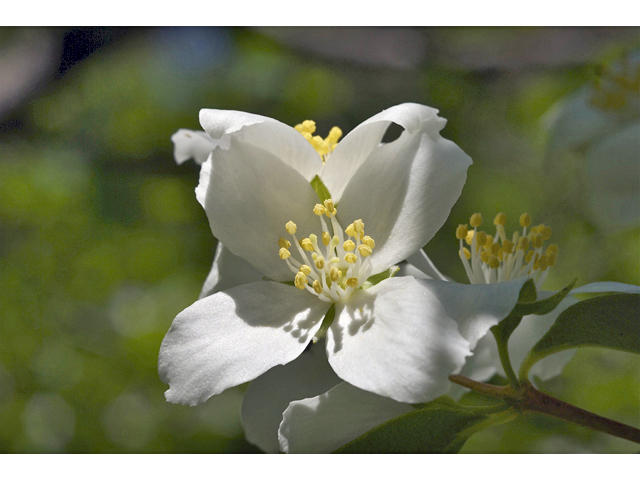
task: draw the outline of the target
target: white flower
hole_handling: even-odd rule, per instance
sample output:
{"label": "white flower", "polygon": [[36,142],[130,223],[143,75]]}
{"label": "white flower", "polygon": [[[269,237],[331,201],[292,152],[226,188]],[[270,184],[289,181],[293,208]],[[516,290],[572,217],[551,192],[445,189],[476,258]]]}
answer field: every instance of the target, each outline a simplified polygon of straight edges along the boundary
{"label": "white flower", "polygon": [[[548,133],[548,153],[555,156],[570,152],[585,163],[585,174],[588,197],[595,220],[606,228],[621,228],[637,225],[640,219],[640,162],[639,152],[640,122],[640,53],[636,52],[603,67],[597,80],[554,104],[543,117],[543,123]],[[571,176],[580,178],[573,167]]]}
{"label": "white flower", "polygon": [[[177,316],[162,344],[159,360],[160,377],[171,386],[166,393],[168,401],[195,405],[228,388],[254,379],[274,366],[287,364],[301,355],[313,338],[324,334],[320,329],[325,314],[335,304],[335,318],[326,332],[326,356],[337,376],[359,387],[404,402],[423,402],[441,395],[448,387],[447,376],[461,367],[470,345],[458,332],[457,325],[437,296],[423,283],[410,277],[387,279],[367,289],[362,288],[369,276],[382,272],[419,250],[440,228],[461,191],[471,160],[454,144],[438,135],[445,122],[433,108],[405,103],[380,113],[350,132],[324,159],[299,131],[266,117],[237,112],[202,110],[201,123],[216,145],[202,168],[196,196],[206,210],[213,234],[230,252],[273,281],[259,281],[235,287],[203,298]],[[318,175],[331,194],[332,201],[321,204],[309,182]],[[379,143],[391,121],[406,129],[392,144]],[[297,232],[307,233],[300,247]],[[318,241],[328,237],[328,245]]]}

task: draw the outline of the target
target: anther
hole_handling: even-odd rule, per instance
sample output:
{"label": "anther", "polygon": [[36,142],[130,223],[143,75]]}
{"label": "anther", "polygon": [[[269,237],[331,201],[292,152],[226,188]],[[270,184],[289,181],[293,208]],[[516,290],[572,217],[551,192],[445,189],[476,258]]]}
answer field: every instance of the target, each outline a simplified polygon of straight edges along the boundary
{"label": "anther", "polygon": [[295,277],[294,283],[297,288],[301,290],[304,290],[307,285],[307,279],[305,274],[301,272],[298,272]]}
{"label": "anther", "polygon": [[463,247],[462,251],[463,251],[465,257],[468,261],[471,257],[471,254],[468,248],[464,247]]}
{"label": "anther", "polygon": [[290,221],[285,225],[285,228],[290,235],[294,235],[297,231],[297,226],[294,222]]}
{"label": "anther", "polygon": [[326,246],[328,246],[330,244],[331,238],[330,234],[328,232],[324,231],[322,233],[322,243]]}
{"label": "anther", "polygon": [[278,245],[281,249],[282,248],[288,249],[291,245],[291,243],[286,239],[282,237],[280,237],[278,241]]}
{"label": "anther", "polygon": [[361,241],[371,249],[373,249],[375,246],[375,241],[369,236],[365,236]]}
{"label": "anther", "polygon": [[372,249],[367,245],[363,244],[358,247],[358,252],[359,252],[361,256],[366,257],[370,256],[372,252]]}
{"label": "anther", "polygon": [[346,280],[346,284],[349,288],[350,287],[354,288],[358,286],[358,279],[355,277],[351,277]]}
{"label": "anther", "polygon": [[310,239],[308,238],[303,238],[300,242],[300,244],[303,250],[308,251],[314,251],[314,248],[312,243]]}
{"label": "anther", "polygon": [[541,230],[540,228],[540,233],[543,237],[544,240],[548,240],[550,238],[551,234],[551,228],[548,226],[542,226]]}
{"label": "anther", "polygon": [[326,199],[324,202],[324,206],[326,210],[326,214],[327,216],[334,215],[337,213],[332,199]]}
{"label": "anther", "polygon": [[527,213],[523,213],[520,217],[519,222],[521,226],[526,227],[530,226],[532,221],[531,216]]}
{"label": "anther", "polygon": [[344,258],[345,258],[345,261],[350,264],[355,264],[357,261],[357,257],[355,254],[351,253],[347,253]]}
{"label": "anther", "polygon": [[332,281],[335,282],[339,279],[342,274],[342,272],[336,267],[331,267],[330,272],[330,274],[329,274]]}
{"label": "anther", "polygon": [[343,244],[343,249],[348,252],[349,252],[353,251],[356,247],[355,243],[351,240],[346,240]]}
{"label": "anther", "polygon": [[312,286],[316,294],[320,294],[324,291],[323,290],[321,283],[317,280],[315,280],[312,284]]}
{"label": "anther", "polygon": [[478,246],[479,247],[484,245],[487,239],[487,236],[485,232],[481,231],[477,233],[476,238],[476,246]]}
{"label": "anther", "polygon": [[503,213],[498,213],[495,218],[493,222],[495,226],[500,225],[504,226],[506,225],[506,221],[507,219],[505,214]]}
{"label": "anther", "polygon": [[280,258],[284,260],[285,259],[289,258],[291,254],[289,250],[286,248],[282,247],[281,249],[280,247],[279,254]]}
{"label": "anther", "polygon": [[314,207],[313,212],[315,215],[320,216],[324,215],[326,213],[326,209],[323,205],[319,204],[316,204]]}
{"label": "anther", "polygon": [[539,234],[535,234],[531,239],[531,246],[534,248],[541,248],[544,242],[544,240],[543,235]]}
{"label": "anther", "polygon": [[357,236],[356,235],[356,234],[353,222],[346,227],[345,232],[348,236],[353,237]]}
{"label": "anther", "polygon": [[300,266],[299,271],[306,276],[308,276],[311,272],[312,271],[310,267],[308,265],[304,264]]}
{"label": "anther", "polygon": [[480,227],[482,223],[482,215],[479,213],[474,213],[470,218],[470,225],[473,227]]}
{"label": "anther", "polygon": [[356,220],[353,222],[355,232],[359,234],[363,233],[364,229],[364,222],[360,219]]}
{"label": "anther", "polygon": [[319,256],[313,260],[316,267],[320,270],[321,270],[324,268],[325,264],[325,260],[323,257]]}
{"label": "anther", "polygon": [[500,262],[496,256],[494,255],[492,255],[489,260],[488,265],[489,263],[490,268],[494,269],[498,269],[500,266]]}
{"label": "anther", "polygon": [[469,232],[468,227],[466,224],[461,224],[457,227],[456,232],[456,238],[459,239],[465,239],[467,236]]}

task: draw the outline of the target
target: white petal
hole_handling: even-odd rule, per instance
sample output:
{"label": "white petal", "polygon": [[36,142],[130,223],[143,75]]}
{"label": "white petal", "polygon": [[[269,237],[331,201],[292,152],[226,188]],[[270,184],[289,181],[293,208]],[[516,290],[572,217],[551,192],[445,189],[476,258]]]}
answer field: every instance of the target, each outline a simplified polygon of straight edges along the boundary
{"label": "white petal", "polygon": [[295,169],[308,181],[321,172],[322,162],[319,156],[308,141],[298,132],[293,128],[279,121],[263,116],[238,111],[203,109],[200,112],[200,123],[210,136],[216,139],[227,138],[233,136],[240,141],[264,149]]}
{"label": "white petal", "polygon": [[490,328],[497,324],[509,314],[517,302],[522,285],[526,282],[527,278],[493,284],[461,284],[453,282],[445,282],[432,280],[421,281],[421,284],[435,296],[443,306],[448,316],[457,322],[460,333],[470,344],[472,350],[475,346],[479,339],[486,335]]}
{"label": "white petal", "polygon": [[171,139],[174,144],[174,157],[177,164],[181,164],[190,159],[193,158],[196,163],[201,164],[205,162],[211,152],[215,148],[216,143],[206,132],[184,129],[180,129],[172,135]]}
{"label": "white petal", "polygon": [[274,366],[290,362],[301,354],[319,327],[328,305],[307,292],[301,292],[294,287],[279,283],[266,281],[241,286],[201,299],[177,316],[162,343],[159,356],[159,372],[161,380],[171,386],[164,394],[169,402],[196,405],[229,388],[254,379]]}
{"label": "white petal", "polygon": [[220,241],[234,254],[246,260],[266,276],[278,281],[290,281],[294,277],[285,262],[278,255],[278,239],[282,236],[289,238],[284,226],[290,220],[298,225],[299,239],[312,233],[320,234],[320,223],[312,211],[319,198],[309,183],[297,171],[266,151],[246,143],[241,143],[232,137],[229,150],[217,149],[213,151],[209,160],[203,164],[196,193],[207,214],[213,234]]}
{"label": "white petal", "polygon": [[384,422],[413,410],[412,406],[356,388],[344,381],[324,394],[303,400],[292,402],[284,413],[284,418],[279,432],[282,451],[289,453],[330,453]]}
{"label": "white petal", "polygon": [[408,263],[409,263],[424,273],[430,278],[438,280],[449,281],[449,279],[440,272],[427,255],[424,251],[421,249],[406,259]]}
{"label": "white petal", "polygon": [[446,121],[437,116],[438,110],[422,105],[406,103],[385,110],[368,119],[346,135],[339,143],[327,161],[322,173],[321,178],[330,192],[335,203],[339,202],[346,187],[352,176],[373,151],[378,148],[386,130],[392,122],[400,125],[411,134],[416,133],[428,122],[434,122],[440,125],[439,129],[443,128]]}
{"label": "white petal", "polygon": [[[476,381],[483,382],[493,377],[498,371],[498,366],[500,365],[499,356],[495,339],[491,333],[488,333],[478,341],[471,356],[467,357],[466,362],[459,374]],[[448,395],[457,400],[470,391],[466,388],[456,384],[452,384],[450,389]],[[500,372],[503,376],[505,374],[500,366]]]}
{"label": "white petal", "polygon": [[439,299],[419,281],[411,277],[395,277],[383,281],[367,290],[357,290],[345,304],[336,304],[336,317],[327,335],[327,354],[331,365],[340,378],[358,387],[402,402],[417,403],[429,401],[445,393],[449,387],[448,376],[462,368],[466,356],[470,354],[468,342],[460,335],[455,321],[449,317]]}
{"label": "white petal", "polygon": [[571,291],[571,295],[574,295],[582,293],[629,293],[640,294],[640,286],[615,282],[596,282],[576,288]]}
{"label": "white petal", "polygon": [[365,226],[365,233],[375,240],[376,246],[371,257],[374,274],[382,271],[415,253],[427,243],[444,223],[461,192],[471,160],[456,144],[441,137],[438,132],[442,125],[437,121],[422,123],[421,128],[412,134],[406,129],[396,141],[381,146],[374,150],[354,175],[347,186],[338,206],[338,216],[345,225],[356,219],[363,219]]}
{"label": "white petal", "polygon": [[549,151],[561,151],[567,149],[576,149],[589,143],[611,130],[616,128],[617,122],[616,115],[594,107],[589,102],[592,94],[590,87],[583,87],[575,93],[561,100],[552,106],[542,117],[542,122],[549,135],[548,144]]}
{"label": "white petal", "polygon": [[283,418],[283,413],[292,401],[303,399],[315,396],[325,392],[341,382],[328,364],[324,348],[324,342],[312,345],[295,360],[285,365],[275,367],[259,377],[252,381],[244,396],[241,411],[242,421],[247,441],[256,445],[267,453],[275,453],[279,452],[278,430]]}
{"label": "white petal", "polygon": [[211,270],[206,279],[203,286],[199,297],[200,299],[215,293],[226,290],[241,285],[260,281],[263,275],[245,260],[233,254],[220,242],[218,242]]}
{"label": "white petal", "polygon": [[[569,295],[563,299],[557,307],[551,312],[545,315],[529,315],[524,317],[519,325],[509,339],[509,354],[512,366],[517,375],[522,362],[532,348],[544,335],[554,323],[559,315],[570,306],[579,301]],[[562,369],[571,357],[569,356],[565,358],[566,354],[561,355],[554,355],[548,358],[556,357],[560,361],[560,365],[556,364],[553,368],[553,372],[549,372],[550,378],[560,373]],[[495,358],[498,366],[498,373],[504,375],[504,370],[499,362],[499,358]],[[546,376],[544,373],[538,370],[539,375]],[[552,364],[548,362],[548,366]]]}
{"label": "white petal", "polygon": [[617,131],[613,132],[598,142],[587,152],[586,159],[588,177],[590,188],[589,197],[592,208],[598,220],[603,226],[613,228],[621,228],[640,223],[640,123],[635,122]]}

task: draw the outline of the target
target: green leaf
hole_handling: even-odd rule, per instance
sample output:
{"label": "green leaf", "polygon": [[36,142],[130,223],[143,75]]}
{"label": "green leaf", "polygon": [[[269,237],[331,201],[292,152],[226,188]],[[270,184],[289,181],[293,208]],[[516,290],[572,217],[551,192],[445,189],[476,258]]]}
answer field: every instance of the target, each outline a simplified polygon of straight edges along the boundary
{"label": "green leaf", "polygon": [[584,346],[597,346],[635,353],[640,353],[640,294],[611,294],[588,299],[577,303],[569,307],[560,314],[553,325],[541,340],[536,344],[522,363],[520,377],[525,379],[531,367],[543,358],[557,352],[572,348]]}
{"label": "green leaf", "polygon": [[332,198],[330,193],[317,174],[311,181],[310,183],[316,192],[320,200],[320,203],[322,203],[327,199]]}
{"label": "green leaf", "polygon": [[[521,291],[519,300],[511,313],[517,316],[522,316],[534,314],[539,315],[544,315],[554,310],[557,306],[570,292],[575,284],[576,280],[559,291],[555,294],[543,300],[537,300],[535,296],[530,300],[523,298],[523,292],[528,283],[533,281],[529,280],[524,285]],[[524,295],[530,295],[528,292]]]}
{"label": "green leaf", "polygon": [[481,412],[457,404],[449,399],[443,398],[427,404],[421,408],[395,418],[378,426],[337,450],[333,453],[457,453],[472,434],[490,424],[494,424],[496,419],[505,413],[500,414]]}
{"label": "green leaf", "polygon": [[367,289],[379,283],[384,280],[392,277],[399,271],[399,267],[395,266],[395,265],[384,271],[370,277],[365,282],[362,287],[363,289]]}

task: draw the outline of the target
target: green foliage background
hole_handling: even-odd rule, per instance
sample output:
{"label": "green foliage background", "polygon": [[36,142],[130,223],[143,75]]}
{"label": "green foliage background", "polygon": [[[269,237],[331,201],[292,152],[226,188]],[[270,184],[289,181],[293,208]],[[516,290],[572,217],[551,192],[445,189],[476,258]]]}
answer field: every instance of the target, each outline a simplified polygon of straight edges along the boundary
{"label": "green foliage background", "polygon": [[[9,107],[0,103],[0,452],[258,452],[243,440],[238,412],[243,390],[241,386],[194,408],[166,403],[157,373],[158,346],[176,314],[195,301],[211,264],[216,242],[193,192],[199,177],[193,161],[177,167],[172,156],[171,134],[179,128],[199,129],[198,110],[203,107],[246,111],[273,117],[292,125],[309,118],[316,121],[321,135],[337,124],[346,133],[379,110],[408,101],[433,105],[448,122],[442,134],[459,145],[474,159],[465,188],[447,223],[425,249],[441,270],[458,281],[467,281],[457,256],[456,226],[478,210],[489,220],[500,210],[508,215],[507,231],[515,230],[518,214],[528,210],[535,222],[550,225],[561,255],[545,286],[557,290],[577,278],[577,285],[606,280],[639,284],[639,227],[613,230],[602,227],[591,216],[580,156],[549,159],[540,117],[554,102],[593,80],[596,65],[637,44],[639,29],[456,28],[442,29],[173,29],[94,29],[97,46],[91,54],[57,71],[62,44],[69,48],[70,29],[0,29],[0,52],[9,50],[21,35],[47,38],[54,67]],[[640,364],[638,356],[594,348],[580,350],[560,377],[544,384],[544,390],[575,405],[639,427]],[[461,452],[634,452],[636,445],[533,414],[473,435]]]}

